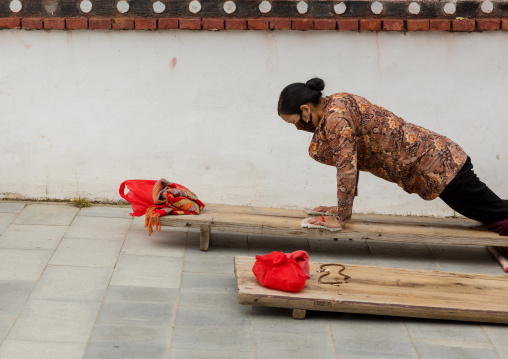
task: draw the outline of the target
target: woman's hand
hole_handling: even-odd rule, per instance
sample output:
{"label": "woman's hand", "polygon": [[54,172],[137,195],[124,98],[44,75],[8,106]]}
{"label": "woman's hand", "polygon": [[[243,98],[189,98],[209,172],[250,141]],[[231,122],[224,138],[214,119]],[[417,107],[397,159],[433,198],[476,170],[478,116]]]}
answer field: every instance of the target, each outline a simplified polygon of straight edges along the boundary
{"label": "woman's hand", "polygon": [[330,207],[324,206],[319,206],[313,209],[312,210],[312,211],[317,212],[324,212],[337,214],[337,207],[335,206]]}
{"label": "woman's hand", "polygon": [[315,217],[311,218],[308,222],[310,224],[319,225],[330,228],[339,228],[344,229],[345,227],[346,222],[339,222],[336,217],[326,217],[320,216],[322,217]]}

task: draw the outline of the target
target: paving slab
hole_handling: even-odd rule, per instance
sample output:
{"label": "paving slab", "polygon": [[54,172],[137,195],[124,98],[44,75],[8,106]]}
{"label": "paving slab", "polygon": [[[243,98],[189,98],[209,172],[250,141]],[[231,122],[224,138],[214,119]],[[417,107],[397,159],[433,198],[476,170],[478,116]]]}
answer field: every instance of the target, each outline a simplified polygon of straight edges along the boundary
{"label": "paving slab", "polygon": [[125,343],[121,342],[107,343],[99,343],[93,342],[88,345],[83,359],[138,359],[142,358],[159,359],[167,359],[169,354],[169,348],[166,346],[161,344],[145,343]]}
{"label": "paving slab", "polygon": [[60,242],[68,227],[64,226],[29,225],[18,225],[12,224],[3,234],[0,238],[0,248],[29,249],[43,249],[54,250]]}
{"label": "paving slab", "polygon": [[247,351],[239,352],[241,351],[219,350],[212,350],[208,349],[204,350],[196,349],[186,349],[172,348],[170,358],[173,359],[252,359],[253,356],[252,351]]}
{"label": "paving slab", "polygon": [[220,273],[229,274],[234,273],[234,263],[233,259],[235,255],[244,256],[248,255],[248,249],[244,247],[237,248],[229,247],[223,247],[213,253],[204,253],[196,247],[186,249],[185,259],[183,269],[184,272],[201,273]]}
{"label": "paving slab", "polygon": [[176,303],[156,303],[134,302],[121,302],[107,301],[103,305],[96,323],[113,323],[134,324],[156,326],[162,326],[169,327],[173,321],[176,307]]}
{"label": "paving slab", "polygon": [[82,216],[77,216],[70,226],[65,236],[67,238],[71,238],[76,239],[81,238],[92,239],[115,240],[124,240],[126,234],[129,229],[132,219],[116,218],[90,217]]}
{"label": "paving slab", "polygon": [[221,308],[229,308],[238,311],[238,308],[247,307],[249,306],[238,305],[238,296],[230,291],[224,292],[226,291],[200,290],[195,288],[193,289],[181,289],[179,295],[179,307],[183,307],[206,308],[210,309]]}
{"label": "paving slab", "polygon": [[176,303],[178,298],[179,290],[176,288],[168,288],[146,287],[126,286],[110,285],[106,294],[105,301],[118,301],[143,302],[166,303]]}
{"label": "paving slab", "polygon": [[188,326],[176,327],[174,330],[171,349],[196,349],[217,350],[221,351],[225,348],[231,351],[248,351],[252,352],[253,348],[252,343],[252,329],[250,325],[248,326]]}
{"label": "paving slab", "polygon": [[328,316],[323,314],[319,315],[314,315],[319,312],[307,312],[306,320],[296,320],[292,318],[291,310],[279,308],[262,307],[252,306],[252,319],[254,332],[279,332],[303,334],[321,334],[324,336],[329,335]]}
{"label": "paving slab", "polygon": [[131,227],[126,237],[124,245],[122,249],[122,253],[136,255],[161,256],[168,256],[183,257],[184,253],[187,236],[187,229],[164,227],[161,232],[154,232],[150,237],[146,228]]}
{"label": "paving slab", "polygon": [[135,286],[170,288],[178,288],[180,284],[180,279],[182,267],[182,258],[166,256],[139,256],[135,255],[121,254],[118,261],[110,285]]}
{"label": "paving slab", "polygon": [[314,334],[308,333],[292,333],[277,331],[270,332],[266,331],[254,331],[255,358],[316,358],[320,357],[325,358],[335,358],[335,348],[331,337],[329,333],[318,333]]}
{"label": "paving slab", "polygon": [[53,265],[65,265],[89,267],[98,267],[113,268],[116,264],[120,251],[124,242],[121,240],[110,240],[78,238],[64,238],[54,253],[49,263]]}
{"label": "paving slab", "polygon": [[492,256],[484,246],[462,246],[440,245],[428,245],[428,247],[439,264],[443,271],[460,272],[484,274],[502,275],[504,272],[496,260]]}
{"label": "paving slab", "polygon": [[32,341],[27,341],[7,340],[0,349],[0,358],[5,359],[81,359],[85,350],[85,344],[75,343],[42,342]]}
{"label": "paving slab", "polygon": [[0,280],[0,317],[5,317],[16,318],[28,299],[35,285],[36,281],[24,281],[8,280],[10,281]]}
{"label": "paving slab", "polygon": [[108,343],[112,342],[131,343],[155,343],[162,344],[167,346],[170,340],[172,331],[171,326],[161,326],[138,325],[115,323],[99,323],[95,325],[90,341],[91,342],[99,342]]}
{"label": "paving slab", "polygon": [[498,359],[501,358],[489,342],[476,342],[470,341],[466,342],[462,341],[452,341],[432,339],[419,339],[413,340],[420,359],[434,359],[438,358],[455,359]]}
{"label": "paving slab", "polygon": [[376,261],[377,265],[384,267],[388,267],[412,269],[433,270],[441,270],[435,259],[425,244],[407,243],[402,244],[398,243],[392,243],[368,241],[368,245]]}
{"label": "paving slab", "polygon": [[412,340],[404,324],[399,319],[391,317],[368,316],[343,314],[335,314],[336,320],[330,320],[330,327],[338,357],[393,358],[418,358],[417,354],[413,345]]}
{"label": "paving slab", "polygon": [[438,339],[460,341],[488,342],[488,340],[482,328],[478,323],[462,322],[453,322],[433,320],[415,319],[407,318],[405,320],[405,324],[412,339]]}
{"label": "paving slab", "polygon": [[209,291],[220,292],[227,292],[237,296],[238,289],[234,273],[228,274],[218,274],[196,273],[182,272],[182,280],[181,289],[186,290],[199,290],[205,292]]}
{"label": "paving slab", "polygon": [[131,219],[130,213],[132,212],[131,208],[112,207],[100,206],[91,206],[93,207],[83,208],[79,210],[78,216],[97,217],[120,218],[126,218]]}
{"label": "paving slab", "polygon": [[9,331],[14,323],[15,319],[16,318],[6,317],[0,317],[0,348]]}
{"label": "paving slab", "polygon": [[508,358],[508,348],[507,344],[508,338],[508,326],[504,325],[490,324],[484,324],[483,328],[489,340],[492,344],[501,358]]}
{"label": "paving slab", "polygon": [[0,249],[0,280],[19,280],[34,281],[38,280],[49,260],[53,252],[49,250],[36,250],[14,249]]}
{"label": "paving slab", "polygon": [[78,208],[68,205],[40,204],[28,204],[14,220],[14,224],[48,225],[56,225],[67,226],[71,224],[78,211]]}
{"label": "paving slab", "polygon": [[0,213],[0,235],[2,235],[14,219],[16,216],[15,214],[7,213]]}
{"label": "paving slab", "polygon": [[100,306],[100,302],[82,302],[60,301],[36,300],[30,300],[27,304],[12,329],[7,339],[11,340],[77,343],[86,343],[91,333]]}
{"label": "paving slab", "polygon": [[176,313],[175,327],[177,328],[189,326],[199,326],[203,327],[208,326],[251,326],[251,309],[247,306],[238,306],[230,308],[216,308],[212,309],[206,307],[202,308],[198,307],[182,306],[179,305],[177,315]]}
{"label": "paving slab", "polygon": [[93,301],[98,302],[102,300],[112,274],[112,269],[108,268],[75,267],[71,266],[53,266],[51,265],[47,267],[34,290],[32,294],[33,299],[59,300],[70,301]]}
{"label": "paving slab", "polygon": [[18,213],[22,211],[26,205],[25,203],[13,202],[0,202],[0,213]]}

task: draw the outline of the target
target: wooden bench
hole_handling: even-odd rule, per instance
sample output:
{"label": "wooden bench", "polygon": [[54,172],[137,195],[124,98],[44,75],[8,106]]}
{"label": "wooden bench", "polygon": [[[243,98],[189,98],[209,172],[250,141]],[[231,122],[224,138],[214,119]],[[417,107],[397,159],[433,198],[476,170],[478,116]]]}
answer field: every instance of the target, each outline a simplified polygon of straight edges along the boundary
{"label": "wooden bench", "polygon": [[163,216],[160,221],[162,226],[185,227],[200,228],[201,233],[200,244],[200,249],[205,251],[209,249],[210,230],[216,230],[245,233],[288,236],[295,237],[373,240],[395,242],[411,242],[433,244],[476,245],[491,246],[508,246],[508,238],[486,230],[477,222],[468,219],[415,217],[399,216],[354,214],[352,220],[347,225],[345,230],[338,232],[332,232],[321,229],[309,229],[300,227],[302,219],[309,217],[304,211],[298,210],[207,204],[203,212],[199,215],[175,216]]}
{"label": "wooden bench", "polygon": [[[508,323],[508,283],[506,276],[443,272],[424,270],[414,270],[345,264],[346,269],[342,272],[352,277],[338,286],[318,283],[318,278],[322,273],[316,273],[322,263],[310,262],[310,276],[304,289],[296,293],[279,291],[261,286],[252,272],[255,259],[251,257],[236,256],[235,261],[235,271],[238,287],[238,302],[241,304],[292,309],[294,319],[305,319],[306,310],[355,313],[396,316],[499,323]],[[338,267],[328,266],[332,273],[322,280],[331,281],[344,278],[337,276]]]}

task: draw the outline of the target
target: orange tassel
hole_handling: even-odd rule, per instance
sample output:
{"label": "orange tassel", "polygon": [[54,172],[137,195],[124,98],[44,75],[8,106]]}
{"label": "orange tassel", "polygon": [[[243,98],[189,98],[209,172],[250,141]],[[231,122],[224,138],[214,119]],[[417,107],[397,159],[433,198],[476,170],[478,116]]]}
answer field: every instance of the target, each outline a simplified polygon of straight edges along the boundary
{"label": "orange tassel", "polygon": [[145,228],[148,228],[149,234],[150,237],[153,232],[153,229],[154,225],[157,231],[161,232],[160,217],[158,213],[154,213],[155,208],[157,207],[153,206],[147,209],[145,213]]}

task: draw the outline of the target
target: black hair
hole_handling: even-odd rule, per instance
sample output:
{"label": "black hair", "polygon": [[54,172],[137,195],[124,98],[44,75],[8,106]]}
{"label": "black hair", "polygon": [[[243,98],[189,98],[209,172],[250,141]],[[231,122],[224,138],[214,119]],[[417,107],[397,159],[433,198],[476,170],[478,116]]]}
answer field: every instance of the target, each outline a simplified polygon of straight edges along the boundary
{"label": "black hair", "polygon": [[323,80],[319,78],[314,78],[304,83],[294,83],[287,86],[281,92],[278,103],[278,115],[289,115],[301,113],[300,106],[306,103],[310,103],[316,106],[318,105],[322,95],[322,91],[325,85]]}

